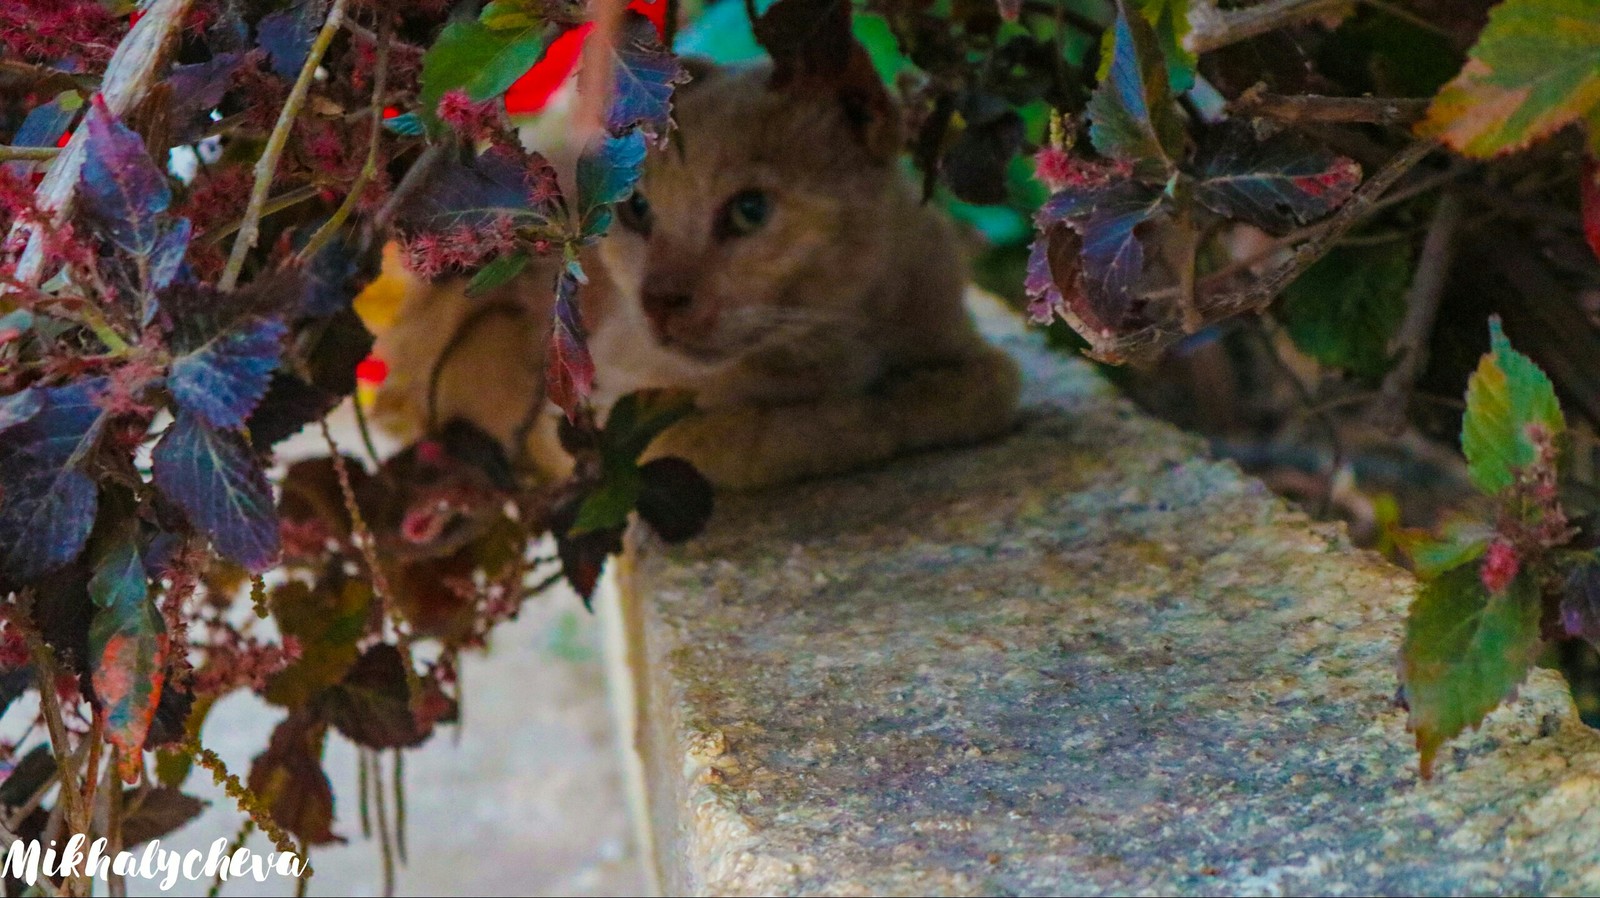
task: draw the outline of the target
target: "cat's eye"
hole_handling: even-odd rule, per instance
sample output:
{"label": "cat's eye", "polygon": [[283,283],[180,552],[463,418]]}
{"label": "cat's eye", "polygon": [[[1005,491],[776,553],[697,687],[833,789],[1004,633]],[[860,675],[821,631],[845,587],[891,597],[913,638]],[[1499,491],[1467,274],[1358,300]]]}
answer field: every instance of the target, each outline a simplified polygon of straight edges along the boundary
{"label": "cat's eye", "polygon": [[652,223],[652,212],[648,199],[636,189],[628,198],[617,205],[617,215],[620,222],[626,227],[642,235],[649,235]]}
{"label": "cat's eye", "polygon": [[748,189],[735,194],[724,206],[717,224],[717,230],[720,236],[727,237],[748,235],[763,226],[771,216],[772,201],[766,192],[754,189]]}

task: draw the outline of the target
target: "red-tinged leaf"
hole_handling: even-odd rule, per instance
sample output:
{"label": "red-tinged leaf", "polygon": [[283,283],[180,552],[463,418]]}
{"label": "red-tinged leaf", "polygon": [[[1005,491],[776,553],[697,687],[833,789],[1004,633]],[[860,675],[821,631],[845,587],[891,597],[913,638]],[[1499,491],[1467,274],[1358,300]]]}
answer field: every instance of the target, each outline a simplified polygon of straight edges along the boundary
{"label": "red-tinged leaf", "polygon": [[1528,357],[1512,348],[1497,318],[1490,318],[1491,351],[1485,355],[1469,380],[1461,439],[1471,480],[1486,495],[1495,495],[1515,485],[1519,476],[1539,464],[1553,465],[1554,459],[1542,458],[1543,448],[1557,445],[1565,430],[1565,421],[1549,377]]}
{"label": "red-tinged leaf", "polygon": [[242,426],[266,392],[273,372],[277,369],[287,328],[280,320],[248,318],[208,341],[195,350],[176,357],[169,371],[168,386],[179,406],[200,416],[215,428],[234,429]]}
{"label": "red-tinged leaf", "polygon": [[125,782],[136,782],[142,765],[142,750],[162,692],[169,643],[163,620],[149,594],[149,584],[137,544],[138,522],[131,515],[111,525],[103,536],[97,536],[89,592],[96,608],[89,635],[94,692],[105,721],[106,738],[119,748],[122,761],[119,773]]}
{"label": "red-tinged leaf", "polygon": [[1538,587],[1529,573],[1520,574],[1502,594],[1490,595],[1483,586],[1476,565],[1462,565],[1427,583],[1410,610],[1401,660],[1401,678],[1424,778],[1431,777],[1436,753],[1443,744],[1469,727],[1476,727],[1488,713],[1512,696],[1531,668],[1540,647],[1539,625],[1540,607]]}
{"label": "red-tinged leaf", "polygon": [[586,400],[593,387],[595,372],[594,364],[589,352],[577,302],[577,293],[581,272],[574,263],[569,263],[558,276],[555,293],[555,303],[550,341],[547,351],[546,387],[548,398],[562,408],[570,421],[575,419],[579,408]]}
{"label": "red-tinged leaf", "polygon": [[671,126],[672,97],[674,86],[689,79],[688,73],[669,50],[662,46],[655,25],[642,14],[627,11],[613,53],[612,99],[606,114],[605,125],[612,135],[621,135],[636,127],[663,144]]}
{"label": "red-tinged leaf", "polygon": [[[1144,251],[1140,231],[1166,213],[1167,201],[1163,191],[1132,180],[1123,180],[1096,187],[1065,191],[1051,198],[1035,218],[1047,242],[1034,245],[1029,291],[1040,301],[1049,301],[1056,295],[1040,289],[1046,269],[1051,272],[1053,287],[1066,307],[1088,327],[1098,332],[1113,332],[1122,325],[1132,307],[1135,287],[1144,269]],[[1068,227],[1081,240],[1076,267],[1063,257],[1072,244],[1057,228]],[[1054,273],[1076,276],[1076,283],[1054,282]]]}
{"label": "red-tinged leaf", "polygon": [[209,537],[218,553],[255,573],[272,566],[279,553],[279,531],[271,489],[259,458],[241,434],[211,427],[199,416],[180,408],[175,420],[153,450],[153,469],[155,486],[186,512],[192,524]]}
{"label": "red-tinged leaf", "polygon": [[1036,324],[1049,324],[1056,316],[1065,316],[1075,303],[1067,299],[1069,295],[1081,306],[1081,262],[1082,240],[1069,226],[1059,222],[1045,226],[1031,244],[1024,284],[1029,299],[1029,317]]}
{"label": "red-tinged leaf", "polygon": [[1590,0],[1506,0],[1493,9],[1461,72],[1438,92],[1417,129],[1420,135],[1438,138],[1465,155],[1482,158],[1521,149],[1590,113],[1600,104],[1600,4]]}
{"label": "red-tinged leaf", "polygon": [[370,748],[397,748],[418,745],[432,734],[432,723],[418,720],[411,707],[409,682],[401,653],[392,645],[380,643],[369,648],[348,672],[344,679],[324,692],[318,699],[319,714],[340,732],[356,744]]}
{"label": "red-tinged leaf", "polygon": [[1585,237],[1592,251],[1600,258],[1600,162],[1592,151],[1585,155],[1580,182],[1580,199],[1582,220]]}
{"label": "red-tinged leaf", "polygon": [[1198,201],[1222,215],[1252,224],[1279,236],[1327,215],[1346,201],[1361,181],[1361,166],[1348,158],[1337,156],[1289,131],[1258,141],[1247,126],[1216,128],[1201,145],[1195,160],[1197,172],[1194,196]]}
{"label": "red-tinged leaf", "polygon": [[326,726],[307,710],[292,713],[274,729],[268,749],[254,759],[247,782],[248,788],[263,801],[271,817],[288,831],[310,846],[344,841],[330,830],[334,815],[334,799],[330,782],[321,764],[326,738]]}
{"label": "red-tinged leaf", "polygon": [[1090,138],[1096,150],[1108,157],[1133,164],[1139,176],[1163,181],[1183,151],[1184,129],[1175,109],[1166,67],[1153,27],[1141,14],[1129,10],[1127,0],[1120,0],[1114,29],[1111,61],[1103,79],[1093,93],[1085,110],[1090,123]]}
{"label": "red-tinged leaf", "polygon": [[85,160],[80,175],[79,190],[83,211],[121,248],[138,256],[152,253],[160,234],[161,219],[172,199],[166,174],[150,157],[140,137],[113,117],[97,94],[86,117],[88,136],[85,146]]}
{"label": "red-tinged leaf", "polygon": [[19,586],[74,559],[82,550],[95,520],[98,503],[96,484],[83,470],[97,445],[106,417],[98,402],[108,382],[102,377],[64,387],[33,390],[34,399],[17,399],[13,414],[20,417],[37,400],[38,406],[21,422],[6,428],[0,436],[0,588]]}

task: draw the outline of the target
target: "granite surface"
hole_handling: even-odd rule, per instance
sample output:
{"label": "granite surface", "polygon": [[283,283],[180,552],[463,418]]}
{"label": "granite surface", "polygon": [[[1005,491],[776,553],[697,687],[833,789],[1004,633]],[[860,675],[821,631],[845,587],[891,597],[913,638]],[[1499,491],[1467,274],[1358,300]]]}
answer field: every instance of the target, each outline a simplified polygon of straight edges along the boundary
{"label": "granite surface", "polygon": [[1009,440],[979,448],[926,454],[855,476],[722,501],[709,533],[686,548],[666,550],[641,533],[621,576],[623,614],[610,660],[635,691],[643,793],[659,884],[667,894],[1438,893],[1600,892],[1600,736],[1580,725],[1557,677],[1539,672],[1516,703],[1444,751],[1435,781],[1421,782],[1403,714],[1393,703],[1399,630],[1415,584],[1408,574],[1348,544],[1340,527],[1314,523],[1228,463],[1207,460],[1202,443],[1138,413],[1079,362],[1048,352],[1007,319],[988,314],[986,325],[1028,368],[1025,422]]}

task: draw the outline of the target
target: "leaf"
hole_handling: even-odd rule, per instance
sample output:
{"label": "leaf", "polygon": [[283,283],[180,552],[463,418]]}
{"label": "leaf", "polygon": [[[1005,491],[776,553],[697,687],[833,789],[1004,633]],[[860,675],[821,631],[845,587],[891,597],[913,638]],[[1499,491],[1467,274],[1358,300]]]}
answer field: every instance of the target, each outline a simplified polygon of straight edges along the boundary
{"label": "leaf", "polygon": [[1438,537],[1423,530],[1396,530],[1394,536],[1398,548],[1407,555],[1416,574],[1423,579],[1432,579],[1481,557],[1495,534],[1493,526],[1472,518],[1454,518],[1447,521]]}
{"label": "leaf", "polygon": [[589,352],[577,302],[577,292],[582,272],[574,261],[564,266],[557,279],[550,342],[548,349],[545,375],[547,398],[558,405],[566,414],[569,421],[575,419],[578,410],[592,390],[595,376],[594,362]]}
{"label": "leaf", "polygon": [[654,389],[636,391],[623,396],[613,406],[608,415],[601,437],[601,451],[606,464],[634,463],[656,437],[669,427],[695,412],[694,393],[679,389]]}
{"label": "leaf", "polygon": [[16,587],[69,562],[81,552],[93,526],[98,503],[95,482],[82,470],[102,433],[105,416],[96,401],[108,384],[105,378],[95,378],[64,387],[37,389],[40,405],[25,422],[8,427],[0,437],[0,583]]}
{"label": "leaf", "polygon": [[42,410],[44,403],[44,394],[41,389],[31,387],[14,394],[0,398],[0,436],[15,427],[27,423]]}
{"label": "leaf", "polygon": [[330,782],[321,764],[326,738],[326,725],[321,723],[310,712],[300,711],[292,713],[274,729],[267,750],[253,759],[247,782],[248,789],[260,798],[273,819],[309,846],[344,841],[333,834],[330,827],[334,816],[334,799]]}
{"label": "leaf", "polygon": [[273,71],[280,77],[294,81],[305,64],[324,16],[327,0],[296,0],[286,9],[264,16],[257,25],[257,43],[267,54]]}
{"label": "leaf", "polygon": [[672,97],[674,85],[688,81],[689,75],[673,54],[662,46],[655,26],[646,17],[630,10],[626,12],[613,54],[612,98],[606,114],[605,126],[612,135],[621,135],[637,127],[663,144],[671,126]]}
{"label": "leaf", "polygon": [[1580,563],[1573,565],[1566,581],[1560,606],[1561,624],[1568,635],[1585,640],[1600,649],[1600,559],[1591,556]]}
{"label": "leaf", "polygon": [[432,725],[422,726],[411,710],[410,689],[402,656],[395,646],[381,642],[366,650],[341,681],[327,690],[318,700],[319,713],[344,735],[356,744],[370,748],[395,748],[415,746],[425,741],[432,732]]}
{"label": "leaf", "polygon": [[[1584,158],[1580,179],[1580,206],[1583,229],[1586,241],[1596,256],[1600,258],[1600,159],[1591,149]],[[1593,125],[1596,139],[1600,139],[1600,125]]]}
{"label": "leaf", "polygon": [[685,459],[673,457],[656,458],[639,468],[641,488],[636,503],[639,514],[665,542],[671,544],[684,541],[700,533],[710,518],[713,508],[713,490],[710,482]]}
{"label": "leaf", "polygon": [[1085,111],[1090,122],[1090,139],[1097,151],[1110,158],[1133,163],[1141,176],[1164,180],[1183,151],[1184,130],[1174,108],[1165,65],[1152,28],[1143,16],[1129,13],[1127,0],[1121,0],[1113,30],[1113,48],[1108,72],[1092,94]]}
{"label": "leaf", "polygon": [[578,508],[577,516],[566,532],[571,536],[583,536],[588,534],[622,529],[627,523],[628,514],[634,509],[642,490],[640,471],[636,464],[607,466],[603,479],[583,500]]}
{"label": "leaf", "polygon": [[1335,248],[1288,287],[1279,314],[1296,346],[1326,366],[1347,370],[1363,378],[1380,378],[1391,366],[1389,343],[1405,312],[1405,296],[1412,272],[1410,248],[1402,243],[1388,243],[1367,247]]}
{"label": "leaf", "polygon": [[[162,230],[151,252],[148,269],[148,288],[153,291],[159,291],[170,285],[181,269],[192,235],[192,223],[189,218],[178,217]],[[147,306],[148,312],[153,313],[156,307],[153,303]],[[148,315],[141,323],[146,325],[150,324]]]}
{"label": "leaf", "polygon": [[1256,140],[1249,125],[1216,128],[1197,150],[1195,198],[1210,209],[1228,217],[1247,222],[1279,236],[1318,219],[1344,204],[1361,181],[1361,168],[1355,161],[1334,154],[1290,132],[1282,132],[1265,140]]}
{"label": "leaf", "polygon": [[1092,330],[1113,331],[1121,325],[1132,307],[1133,291],[1144,268],[1144,250],[1140,236],[1141,229],[1165,213],[1167,199],[1161,191],[1128,179],[1103,186],[1059,193],[1043,207],[1035,221],[1048,236],[1055,225],[1067,225],[1081,240],[1077,266],[1052,262],[1051,269],[1078,275],[1076,283],[1055,283],[1065,302]]}
{"label": "leaf", "polygon": [[420,112],[425,122],[436,123],[439,100],[450,90],[463,89],[472,101],[481,102],[501,95],[543,56],[551,30],[537,23],[520,28],[496,30],[474,20],[458,20],[448,24],[423,59],[419,98]]}
{"label": "leaf", "polygon": [[274,589],[270,598],[271,615],[283,634],[294,637],[300,643],[301,653],[296,660],[269,680],[263,693],[267,702],[293,709],[303,707],[325,689],[340,681],[360,655],[357,644],[364,632],[372,601],[371,587],[355,577],[321,581],[313,588],[299,581],[289,581]]}
{"label": "leaf", "polygon": [[528,171],[520,160],[504,149],[494,147],[466,160],[454,159],[439,163],[429,174],[428,180],[402,206],[396,218],[397,224],[408,231],[441,230],[457,225],[479,226],[488,222],[498,214],[528,216],[535,211],[530,204]]}
{"label": "leaf", "polygon": [[1140,12],[1152,25],[1166,64],[1169,84],[1173,93],[1181,95],[1191,89],[1194,84],[1197,61],[1196,55],[1184,48],[1183,41],[1189,31],[1188,0],[1138,0]]}
{"label": "leaf", "polygon": [[150,157],[141,138],[114,118],[97,94],[85,119],[88,135],[85,145],[85,160],[80,173],[79,192],[84,213],[106,230],[108,237],[121,248],[136,255],[149,255],[156,245],[161,217],[170,205],[171,193],[165,173]]}
{"label": "leaf", "polygon": [[940,159],[940,176],[958,199],[971,203],[990,204],[1004,203],[1009,195],[1006,173],[1009,164],[1021,147],[1025,137],[1024,123],[1019,115],[1001,98],[990,94],[970,93],[961,101],[958,113],[965,125]]}
{"label": "leaf", "polygon": [[287,328],[281,321],[261,318],[248,318],[194,350],[175,358],[169,371],[168,386],[179,406],[203,418],[214,428],[235,429],[242,427],[267,390],[273,373],[277,369]]}
{"label": "leaf", "polygon": [[210,803],[171,787],[159,786],[148,790],[129,789],[124,792],[125,815],[122,819],[122,844],[126,850],[170,834],[198,816]]}
{"label": "leaf", "polygon": [[1491,10],[1489,18],[1460,73],[1435,96],[1424,119],[1416,125],[1419,135],[1438,138],[1465,155],[1484,158],[1523,148],[1586,115],[1600,103],[1600,5],[1590,0],[1507,0]]}
{"label": "leaf", "polygon": [[578,220],[581,235],[587,237],[599,235],[608,230],[612,217],[611,205],[628,197],[639,179],[646,153],[646,142],[643,134],[636,131],[619,137],[602,137],[589,145],[578,159],[576,175]]}
{"label": "leaf", "polygon": [[1511,348],[1497,317],[1490,319],[1491,351],[1484,356],[1468,383],[1461,439],[1471,481],[1485,494],[1494,495],[1513,486],[1519,473],[1542,463],[1553,463],[1553,459],[1541,459],[1540,442],[1552,447],[1565,431],[1565,422],[1550,379],[1531,359]]}
{"label": "leaf", "polygon": [[469,297],[478,297],[508,283],[522,273],[532,259],[530,254],[524,251],[500,256],[491,261],[478,271],[467,285],[466,292]]}
{"label": "leaf", "polygon": [[1538,651],[1540,606],[1537,587],[1529,573],[1520,574],[1505,592],[1491,597],[1481,583],[1476,564],[1457,567],[1425,585],[1410,611],[1402,653],[1401,677],[1410,711],[1409,726],[1415,733],[1423,778],[1431,777],[1437,749],[1466,728],[1477,726],[1489,712],[1509,698],[1531,668]]}
{"label": "leaf", "polygon": [[237,50],[217,54],[205,62],[174,66],[164,83],[170,102],[167,112],[175,127],[174,139],[178,143],[192,143],[202,139],[207,128],[213,124],[210,115],[222,102],[232,82],[232,76],[246,60],[246,54]]}
{"label": "leaf", "polygon": [[96,607],[89,633],[93,691],[105,716],[106,738],[120,749],[122,762],[119,772],[125,782],[135,782],[142,765],[142,750],[162,692],[168,644],[165,624],[149,593],[149,585],[137,545],[138,525],[129,508],[125,518],[112,524],[95,548],[89,591]]}
{"label": "leaf", "polygon": [[153,450],[153,473],[156,486],[185,511],[191,523],[208,536],[218,553],[257,574],[271,566],[279,554],[279,531],[270,487],[259,459],[241,434],[212,428],[200,416],[182,408]]}

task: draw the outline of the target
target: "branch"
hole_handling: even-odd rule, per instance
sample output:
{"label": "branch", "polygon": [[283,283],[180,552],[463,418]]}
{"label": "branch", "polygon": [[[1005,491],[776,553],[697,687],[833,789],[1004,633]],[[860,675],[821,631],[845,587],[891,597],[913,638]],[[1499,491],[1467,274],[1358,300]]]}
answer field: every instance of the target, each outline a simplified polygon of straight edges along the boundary
{"label": "branch", "polygon": [[[1401,150],[1359,188],[1351,198],[1323,223],[1315,228],[1284,262],[1261,277],[1254,287],[1198,302],[1203,322],[1209,324],[1236,315],[1263,309],[1285,288],[1325,255],[1346,233],[1383,207],[1381,196],[1406,173],[1438,146],[1434,140],[1419,140]],[[1167,321],[1103,341],[1092,340],[1091,357],[1112,363],[1149,357],[1193,332]]]}
{"label": "branch", "polygon": [[[168,50],[180,30],[192,0],[155,0],[118,46],[109,64],[101,85],[101,94],[109,111],[120,118],[141,102],[155,82],[157,73],[166,59]],[[80,170],[85,158],[86,129],[80,125],[67,145],[57,156],[35,193],[37,207],[57,224],[64,222],[71,213]],[[45,262],[44,235],[34,228],[18,262],[14,277],[21,282],[34,285],[41,276]],[[18,240],[29,228],[20,222],[12,226],[11,237]]]}
{"label": "branch", "polygon": [[386,86],[390,44],[392,33],[392,20],[381,5],[377,13],[381,18],[376,54],[374,83],[370,104],[370,121],[369,144],[364,163],[345,198],[333,215],[316,231],[297,255],[297,261],[303,264],[313,258],[336,234],[355,209],[368,184],[378,173],[378,152],[383,132],[383,105]]}
{"label": "branch", "polygon": [[1191,32],[1182,40],[1185,48],[1193,53],[1199,54],[1249,39],[1295,22],[1345,10],[1352,5],[1351,0],[1272,0],[1238,10],[1223,11],[1217,8],[1214,0],[1197,0],[1190,5],[1188,17]]}
{"label": "branch", "polygon": [[1326,123],[1368,123],[1392,126],[1408,126],[1422,117],[1431,101],[1417,98],[1336,97],[1312,95],[1284,95],[1267,93],[1264,84],[1258,83],[1227,105],[1230,115],[1262,117],[1291,124],[1315,122]]}
{"label": "branch", "polygon": [[1392,344],[1398,355],[1396,363],[1385,377],[1380,390],[1381,401],[1373,407],[1377,424],[1392,434],[1397,434],[1404,426],[1411,392],[1427,358],[1427,351],[1440,303],[1454,259],[1455,237],[1462,218],[1462,202],[1458,193],[1446,192],[1440,198],[1434,210],[1412,282],[1406,295],[1406,311]]}
{"label": "branch", "polygon": [[0,161],[45,161],[53,159],[61,153],[61,149],[56,147],[39,147],[6,145],[0,147]]}
{"label": "branch", "polygon": [[255,179],[249,203],[224,271],[218,283],[218,288],[226,293],[235,287],[247,256],[259,239],[259,224],[267,203],[279,160],[286,147],[295,120],[306,99],[320,61],[341,27],[348,0],[335,0],[281,111],[277,122],[255,167]]}

